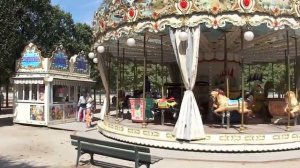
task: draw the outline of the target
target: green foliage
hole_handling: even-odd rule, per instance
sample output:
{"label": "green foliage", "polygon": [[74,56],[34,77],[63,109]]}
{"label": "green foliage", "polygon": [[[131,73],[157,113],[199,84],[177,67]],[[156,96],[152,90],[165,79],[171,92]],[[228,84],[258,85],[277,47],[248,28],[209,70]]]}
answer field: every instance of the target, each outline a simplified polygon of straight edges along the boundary
{"label": "green foliage", "polygon": [[[115,57],[111,57],[111,54],[107,54],[103,57],[105,57],[105,61],[107,66],[110,61],[110,68],[107,67],[111,92],[115,92],[117,88],[117,74],[119,74],[119,89],[125,90],[126,91],[141,90],[143,89],[144,77],[144,67],[142,62],[136,62],[136,67],[134,61],[124,60],[124,64],[122,59],[121,58],[118,60],[119,64],[118,66],[117,61]],[[161,90],[162,83],[167,81],[170,81],[169,76],[166,81],[166,76],[168,76],[167,68],[164,66],[153,64],[148,64],[147,67],[147,72],[146,74],[151,82],[151,86],[152,90]],[[123,65],[124,65],[124,71],[123,70]],[[162,76],[163,78],[163,82],[162,81]],[[162,67],[164,68],[162,71]],[[135,70],[136,68],[136,72],[134,72]]]}
{"label": "green foliage", "polygon": [[[263,74],[263,83],[266,83],[267,81],[272,82],[274,77],[274,81],[275,91],[278,93],[284,93],[287,89],[287,84],[288,86],[286,75],[286,68],[284,63],[278,63],[273,65],[273,76],[272,73],[272,66],[271,62],[266,64],[250,65],[250,68],[247,64],[244,68],[245,78],[245,85],[246,89],[251,88],[254,84],[254,82],[248,82],[246,81],[250,75],[248,74],[261,73]],[[293,82],[294,84],[294,68],[293,64],[290,64],[290,75],[291,85],[291,89],[295,88],[294,87]]]}
{"label": "green foliage", "polygon": [[82,50],[86,52],[89,52],[92,41],[92,31],[89,25],[79,23],[75,24],[70,13],[66,13],[57,6],[52,6],[49,0],[11,0],[7,1],[0,1],[0,27],[1,25],[0,34],[0,71],[2,72],[0,80],[0,85],[6,83],[7,83],[9,77],[13,75],[14,72],[15,62],[21,55],[23,48],[30,42],[32,42],[40,48],[44,57],[51,57],[53,51],[57,45],[62,44],[70,56],[76,54]]}

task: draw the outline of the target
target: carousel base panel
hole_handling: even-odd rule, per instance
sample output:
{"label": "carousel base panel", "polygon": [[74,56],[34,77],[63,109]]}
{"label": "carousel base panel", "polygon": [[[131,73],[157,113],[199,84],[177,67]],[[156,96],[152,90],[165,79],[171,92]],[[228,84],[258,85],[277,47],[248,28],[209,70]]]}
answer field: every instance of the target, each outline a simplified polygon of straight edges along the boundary
{"label": "carousel base panel", "polygon": [[14,119],[13,122],[14,123],[23,124],[34,125],[47,126],[47,123],[44,121],[40,121],[28,120],[30,121],[22,120],[18,120]]}
{"label": "carousel base panel", "polygon": [[76,119],[69,119],[63,120],[49,121],[48,123],[45,121],[29,120],[19,120],[15,119],[14,118],[13,123],[23,124],[34,125],[44,126],[48,126],[48,127],[57,125],[62,124],[72,123],[76,121]]}
{"label": "carousel base panel", "polygon": [[246,128],[242,134],[240,131],[240,125],[233,125],[228,129],[222,127],[216,124],[204,125],[204,127],[206,134],[203,139],[190,141],[181,141],[177,140],[172,133],[175,124],[168,123],[161,125],[154,123],[148,123],[146,128],[143,128],[141,123],[132,123],[132,120],[120,119],[117,123],[114,117],[110,117],[98,122],[98,131],[110,138],[125,142],[141,145],[181,150],[203,151],[220,152],[256,152],[288,150],[299,149],[300,147],[300,125],[291,126],[289,131],[286,130],[286,125],[261,124],[249,125],[245,125]]}

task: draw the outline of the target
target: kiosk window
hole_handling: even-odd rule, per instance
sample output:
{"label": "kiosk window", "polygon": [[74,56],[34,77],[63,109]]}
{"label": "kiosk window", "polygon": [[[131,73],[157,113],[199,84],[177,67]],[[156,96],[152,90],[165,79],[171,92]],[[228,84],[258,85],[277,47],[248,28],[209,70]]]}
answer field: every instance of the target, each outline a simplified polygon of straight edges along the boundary
{"label": "kiosk window", "polygon": [[67,86],[59,85],[54,85],[53,88],[53,101],[56,102],[65,102],[68,95],[69,95],[68,91],[68,87]]}
{"label": "kiosk window", "polygon": [[[21,85],[17,85],[18,92],[17,99],[19,100],[23,100],[38,101],[42,101],[41,96],[44,92],[45,91],[41,91],[45,89],[44,85],[32,84],[19,84]],[[44,89],[41,89],[42,88]]]}
{"label": "kiosk window", "polygon": [[17,85],[18,93],[18,100],[23,100],[23,86],[25,85]]}
{"label": "kiosk window", "polygon": [[37,85],[36,84],[32,84],[32,89],[31,96],[31,100],[37,100]]}
{"label": "kiosk window", "polygon": [[44,101],[45,85],[39,85],[39,97],[38,97],[40,101]]}
{"label": "kiosk window", "polygon": [[29,84],[25,84],[24,87],[24,100],[29,100],[29,96],[30,86]]}

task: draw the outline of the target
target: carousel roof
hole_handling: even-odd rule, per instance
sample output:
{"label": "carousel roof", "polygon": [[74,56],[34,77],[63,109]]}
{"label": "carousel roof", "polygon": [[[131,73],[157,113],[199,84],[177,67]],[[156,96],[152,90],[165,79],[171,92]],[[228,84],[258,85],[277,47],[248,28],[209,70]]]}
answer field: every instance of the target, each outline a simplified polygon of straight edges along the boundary
{"label": "carousel roof", "polygon": [[[144,60],[144,41],[146,42],[145,50],[148,62],[159,63],[162,61],[166,63],[176,61],[169,36],[169,27],[178,28],[193,27],[199,25],[201,26],[200,50],[199,61],[208,60],[224,60],[224,38],[226,34],[228,61],[240,61],[240,54],[244,55],[245,63],[268,62],[275,62],[282,61],[285,56],[285,51],[287,48],[292,59],[295,55],[295,40],[298,36],[296,31],[300,26],[299,18],[300,14],[300,1],[284,0],[279,1],[269,0],[111,0],[106,0],[101,6],[98,12],[96,12],[93,23],[93,30],[96,41],[95,46],[100,45],[109,46],[109,51],[115,57],[122,57],[124,52],[124,58],[135,60]],[[250,42],[244,41],[242,50],[241,45],[242,33],[248,29],[252,29],[256,37]],[[133,37],[136,41],[136,46],[132,47],[127,47],[126,42],[129,37]],[[119,40],[119,51],[116,40]],[[160,58],[163,54],[163,60]]]}

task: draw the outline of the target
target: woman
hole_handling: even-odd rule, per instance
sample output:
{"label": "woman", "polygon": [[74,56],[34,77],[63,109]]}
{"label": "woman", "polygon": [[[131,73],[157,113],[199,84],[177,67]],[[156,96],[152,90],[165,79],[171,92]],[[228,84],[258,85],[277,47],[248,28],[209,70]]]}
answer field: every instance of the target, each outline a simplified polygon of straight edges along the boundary
{"label": "woman", "polygon": [[77,121],[82,122],[80,121],[84,122],[85,117],[86,105],[86,101],[85,97],[83,93],[82,92],[77,105],[79,109],[78,108]]}

